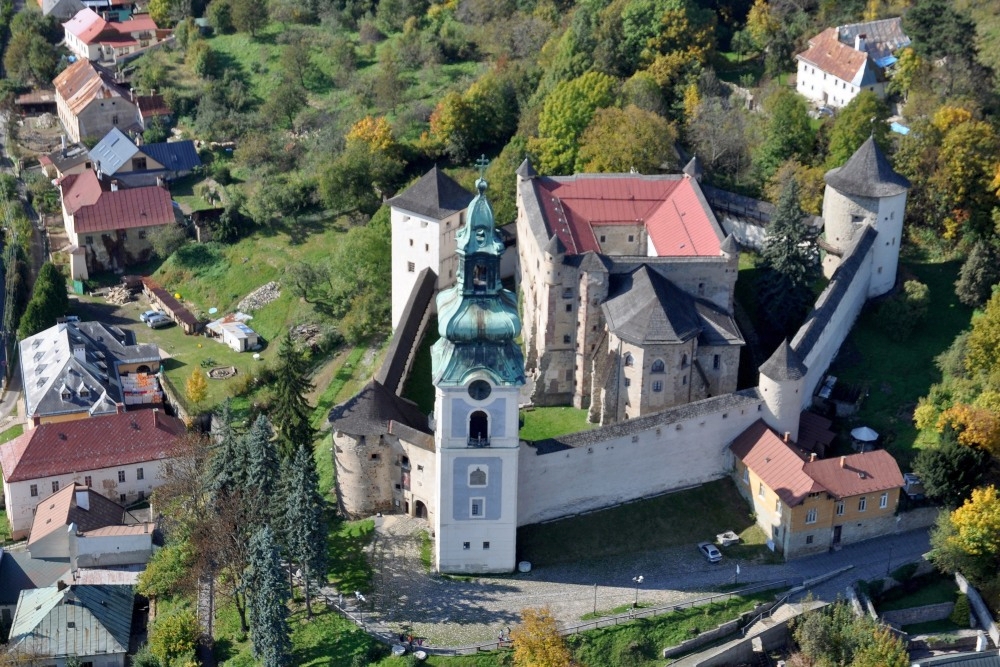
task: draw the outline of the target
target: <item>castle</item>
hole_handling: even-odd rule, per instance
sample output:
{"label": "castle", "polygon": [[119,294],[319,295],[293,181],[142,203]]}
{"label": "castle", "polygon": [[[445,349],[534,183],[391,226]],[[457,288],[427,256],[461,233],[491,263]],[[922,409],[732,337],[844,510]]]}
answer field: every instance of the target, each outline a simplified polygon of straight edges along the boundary
{"label": "castle", "polygon": [[[544,193],[581,182],[593,187],[599,178],[539,179],[527,161],[519,168],[518,235],[527,363],[515,341],[522,329],[514,295],[499,285],[504,242],[496,232],[482,177],[464,215],[467,224],[456,232],[455,284],[437,293],[439,339],[431,351],[436,405],[430,418],[399,394],[429,320],[438,276],[429,266],[418,273],[402,310],[385,365],[362,391],[330,412],[339,503],[349,516],[398,511],[428,519],[435,532],[435,569],[445,572],[506,572],[517,565],[516,527],[609,506],[720,478],[734,469],[730,443],[760,421],[787,442],[799,443],[802,414],[866,300],[894,287],[908,182],[895,172],[871,138],[842,167],[827,173],[824,210],[827,285],[800,330],[761,366],[758,386],[737,391],[713,378],[714,356],[743,344],[735,325],[729,328],[737,250],[734,239],[723,236],[693,178],[616,175],[602,178],[621,181],[617,192],[630,202],[644,187],[688,191],[702,209],[669,206],[657,220],[671,228],[671,243],[685,233],[697,247],[684,256],[664,249],[653,215],[627,225],[615,221],[594,232],[596,247],[568,247],[558,228],[552,234],[536,204],[560,211],[570,235],[601,225],[572,225],[572,206]],[[605,423],[604,427],[532,443],[517,438],[519,391],[534,363],[537,397],[552,388],[562,401],[584,404],[587,373],[593,375],[589,399]],[[694,372],[701,384],[688,401],[661,408],[648,402],[663,359],[662,382],[690,386]],[[673,332],[670,342],[640,337],[642,321]],[[590,368],[569,379],[566,367],[584,365],[592,339],[595,346]],[[642,294],[638,309],[613,303],[619,294]],[[702,236],[683,226],[695,215],[704,215]],[[831,538],[823,536],[802,549],[826,550]],[[613,393],[632,386],[641,385],[624,399]],[[623,249],[608,260],[599,249]],[[591,335],[603,325],[607,331],[599,342]],[[558,362],[545,361],[550,351],[562,356]],[[573,317],[550,319],[549,311]]]}

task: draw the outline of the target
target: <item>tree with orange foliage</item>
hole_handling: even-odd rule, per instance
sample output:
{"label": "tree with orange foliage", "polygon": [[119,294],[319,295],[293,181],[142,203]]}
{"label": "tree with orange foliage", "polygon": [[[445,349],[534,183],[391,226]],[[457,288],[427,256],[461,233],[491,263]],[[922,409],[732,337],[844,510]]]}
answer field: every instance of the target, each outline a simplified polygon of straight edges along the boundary
{"label": "tree with orange foliage", "polygon": [[559,634],[556,622],[547,606],[540,609],[528,608],[522,610],[522,623],[510,633],[514,648],[514,667],[569,667],[573,664],[571,654],[564,640]]}
{"label": "tree with orange foliage", "polygon": [[996,455],[1000,454],[1000,415],[990,409],[964,404],[957,404],[943,412],[939,417],[937,427],[939,432],[948,427],[955,428],[959,443],[967,446],[980,447]]}

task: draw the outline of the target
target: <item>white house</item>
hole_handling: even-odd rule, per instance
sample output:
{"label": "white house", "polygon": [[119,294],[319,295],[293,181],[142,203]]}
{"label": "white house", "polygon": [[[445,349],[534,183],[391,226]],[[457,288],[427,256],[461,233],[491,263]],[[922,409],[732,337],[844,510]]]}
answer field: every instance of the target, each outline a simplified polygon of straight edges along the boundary
{"label": "white house", "polygon": [[145,499],[164,479],[164,469],[174,458],[178,442],[187,430],[182,421],[154,409],[59,423],[43,424],[0,447],[0,469],[3,475],[3,488],[9,520],[14,540],[28,536],[36,509],[50,495],[75,484],[90,488],[110,499],[126,504]]}
{"label": "white house", "polygon": [[243,313],[235,313],[209,323],[205,328],[208,335],[218,340],[237,352],[244,352],[257,348],[261,342],[259,336],[246,322],[253,318]]}
{"label": "white house", "polygon": [[843,107],[864,90],[872,91],[880,98],[884,98],[887,79],[885,70],[896,61],[895,52],[911,43],[902,30],[901,19],[895,18],[829,28],[808,41],[808,49],[796,56],[798,63],[796,88],[799,93],[816,103],[832,107]]}

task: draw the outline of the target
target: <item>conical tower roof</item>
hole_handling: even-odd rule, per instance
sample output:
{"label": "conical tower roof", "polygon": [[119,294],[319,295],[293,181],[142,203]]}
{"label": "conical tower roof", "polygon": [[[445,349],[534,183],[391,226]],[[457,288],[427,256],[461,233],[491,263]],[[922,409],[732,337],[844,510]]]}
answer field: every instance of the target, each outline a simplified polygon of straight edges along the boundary
{"label": "conical tower roof", "polygon": [[835,189],[845,194],[868,197],[885,197],[897,195],[905,192],[912,186],[906,178],[895,172],[888,160],[875,141],[870,136],[842,167],[831,169],[825,176],[826,183]]}
{"label": "conical tower roof", "polygon": [[804,378],[808,368],[803,364],[798,355],[790,345],[786,338],[772,355],[759,369],[761,374],[775,381],[798,380]]}

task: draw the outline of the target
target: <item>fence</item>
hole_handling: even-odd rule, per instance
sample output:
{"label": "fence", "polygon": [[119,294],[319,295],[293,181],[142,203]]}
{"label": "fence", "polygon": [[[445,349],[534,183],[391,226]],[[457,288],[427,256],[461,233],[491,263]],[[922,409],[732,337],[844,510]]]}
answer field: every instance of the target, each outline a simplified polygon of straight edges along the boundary
{"label": "fence", "polygon": [[[679,603],[650,608],[634,609],[622,614],[606,617],[559,629],[562,636],[628,623],[639,618],[650,618],[690,608],[728,600],[733,598],[775,589],[792,587],[800,584],[802,579],[784,579],[776,581],[765,582],[737,590]],[[327,605],[334,609],[366,631],[372,637],[386,644],[399,644],[399,636],[386,628],[377,628],[370,622],[366,625],[363,611],[344,603],[351,601],[342,595],[335,595],[325,592],[318,592],[317,597],[324,599]],[[431,647],[422,645],[418,648],[430,655],[448,656],[467,655],[511,647],[510,640],[500,640],[460,647]],[[296,573],[295,580],[300,579]],[[787,598],[787,593],[782,599]]]}

